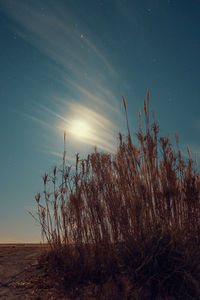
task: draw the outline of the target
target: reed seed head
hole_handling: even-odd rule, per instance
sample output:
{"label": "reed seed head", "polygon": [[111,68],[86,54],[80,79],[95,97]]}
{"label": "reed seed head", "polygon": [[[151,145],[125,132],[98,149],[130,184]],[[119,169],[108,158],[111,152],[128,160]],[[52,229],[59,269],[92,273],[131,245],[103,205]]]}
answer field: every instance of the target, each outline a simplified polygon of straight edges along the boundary
{"label": "reed seed head", "polygon": [[125,111],[127,110],[126,102],[124,94],[122,94],[123,103]]}
{"label": "reed seed head", "polygon": [[147,103],[149,106],[150,93],[148,88],[147,93]]}

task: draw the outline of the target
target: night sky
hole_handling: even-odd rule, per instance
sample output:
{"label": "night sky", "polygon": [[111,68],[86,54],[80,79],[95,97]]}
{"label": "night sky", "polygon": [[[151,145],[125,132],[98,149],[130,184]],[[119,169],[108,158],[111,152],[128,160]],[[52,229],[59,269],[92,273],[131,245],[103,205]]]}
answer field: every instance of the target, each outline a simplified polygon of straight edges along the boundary
{"label": "night sky", "polygon": [[97,146],[98,150],[114,153],[116,149],[118,132],[126,133],[126,124],[121,95],[125,94],[128,110],[129,121],[132,134],[138,129],[138,109],[142,109],[144,99],[149,87],[151,108],[155,110],[156,118],[159,122],[161,135],[178,133],[182,151],[186,154],[186,146],[190,147],[193,154],[200,158],[200,1],[178,0],[56,0],[0,0],[0,211],[0,242],[40,242],[40,229],[27,211],[35,212],[35,194],[42,190],[42,176],[45,171],[50,172],[54,164],[58,166],[62,163],[63,143],[63,134],[66,129],[67,137],[67,159],[69,164],[73,164],[76,152],[80,152],[80,157],[84,157]]}

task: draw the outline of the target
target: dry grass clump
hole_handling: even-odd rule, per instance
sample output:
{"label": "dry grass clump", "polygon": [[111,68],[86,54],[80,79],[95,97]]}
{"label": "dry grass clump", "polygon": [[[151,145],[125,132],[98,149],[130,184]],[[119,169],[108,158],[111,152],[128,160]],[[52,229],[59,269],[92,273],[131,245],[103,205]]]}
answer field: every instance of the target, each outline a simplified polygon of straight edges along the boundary
{"label": "dry grass clump", "polygon": [[[128,133],[126,140],[119,133],[119,146],[116,155],[100,153],[96,150],[81,161],[77,153],[76,158],[76,165],[74,170],[65,163],[66,150],[64,151],[63,165],[60,169],[54,168],[51,175],[45,174],[43,178],[44,184],[44,190],[42,194],[37,194],[36,199],[38,206],[38,219],[41,225],[43,237],[49,244],[52,250],[42,258],[47,261],[48,271],[52,268],[62,281],[66,287],[94,284],[101,287],[101,291],[94,294],[102,299],[168,299],[165,297],[174,297],[174,299],[200,299],[200,242],[200,176],[188,148],[188,159],[183,159],[178,143],[178,138],[176,134],[176,151],[170,143],[170,137],[159,137],[159,129],[153,113],[153,121],[150,123],[149,108],[149,90],[144,104],[145,130],[142,129],[141,112],[139,112],[139,129],[136,135],[137,139],[134,144],[130,133],[127,114],[126,102],[123,95],[124,107],[126,114]],[[106,296],[105,285],[112,281],[113,296]]]}

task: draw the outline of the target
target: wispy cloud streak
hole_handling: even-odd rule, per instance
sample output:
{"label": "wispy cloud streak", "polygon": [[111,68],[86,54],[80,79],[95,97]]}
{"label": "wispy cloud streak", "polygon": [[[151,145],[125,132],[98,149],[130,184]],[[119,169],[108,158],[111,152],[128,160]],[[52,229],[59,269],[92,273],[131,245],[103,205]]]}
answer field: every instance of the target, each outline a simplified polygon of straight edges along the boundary
{"label": "wispy cloud streak", "polygon": [[[42,1],[32,0],[28,1],[22,0],[0,0],[4,12],[14,20],[15,24],[12,29],[27,41],[39,49],[48,56],[55,62],[55,69],[59,70],[62,83],[68,92],[73,90],[73,102],[69,95],[63,98],[55,91],[54,100],[61,105],[60,99],[69,105],[69,112],[65,112],[64,105],[61,113],[46,106],[47,105],[40,106],[43,110],[54,116],[57,123],[70,125],[68,120],[74,118],[86,118],[92,124],[93,130],[88,138],[84,142],[90,145],[96,145],[100,148],[109,151],[113,151],[114,140],[113,136],[118,130],[122,115],[119,106],[119,101],[109,87],[119,76],[106,56],[106,51],[102,47],[99,37],[95,37],[94,33],[88,29],[86,24],[81,23],[70,3],[66,4],[60,1]],[[43,126],[47,126],[46,121],[40,120],[35,116],[31,118]],[[64,128],[61,125],[57,127]],[[79,26],[76,26],[78,22]]]}

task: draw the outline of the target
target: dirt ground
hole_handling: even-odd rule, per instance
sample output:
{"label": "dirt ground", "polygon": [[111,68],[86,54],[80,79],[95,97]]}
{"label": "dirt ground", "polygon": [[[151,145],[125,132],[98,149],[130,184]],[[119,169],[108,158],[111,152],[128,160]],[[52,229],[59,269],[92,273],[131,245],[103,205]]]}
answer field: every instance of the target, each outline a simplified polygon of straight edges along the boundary
{"label": "dirt ground", "polygon": [[18,299],[22,299],[26,300],[31,299],[64,299],[68,299],[58,294],[58,291],[55,286],[48,282],[48,277],[45,281],[46,274],[43,274],[40,269],[37,262],[37,258],[42,251],[44,251],[44,246],[37,244],[0,244],[0,299],[5,300]]}
{"label": "dirt ground", "polygon": [[92,300],[96,299],[111,300],[121,299],[124,297],[117,297],[112,295],[112,282],[107,282],[104,287],[104,291],[101,297],[101,287],[91,284],[79,287],[74,287],[66,297],[66,291],[61,290],[61,286],[58,281],[56,282],[50,278],[44,268],[42,268],[37,259],[41,253],[47,249],[47,246],[36,244],[14,244],[10,245],[0,244],[0,299],[3,300],[30,300],[44,299],[53,300]]}
{"label": "dirt ground", "polygon": [[[116,282],[109,280],[102,286],[91,284],[85,286],[75,287],[70,292],[68,291],[66,297],[66,290],[62,290],[60,284],[53,279],[50,278],[44,268],[39,264],[37,259],[47,248],[47,246],[36,244],[14,244],[10,245],[0,244],[0,300],[41,300],[45,299],[52,300],[92,300],[96,299],[101,300],[112,300],[135,299],[140,299],[137,298],[132,285],[126,278],[121,278],[119,286],[116,287]],[[173,299],[175,298],[165,298],[165,300]],[[121,291],[122,286],[124,292]],[[123,294],[128,296],[123,297]]]}

